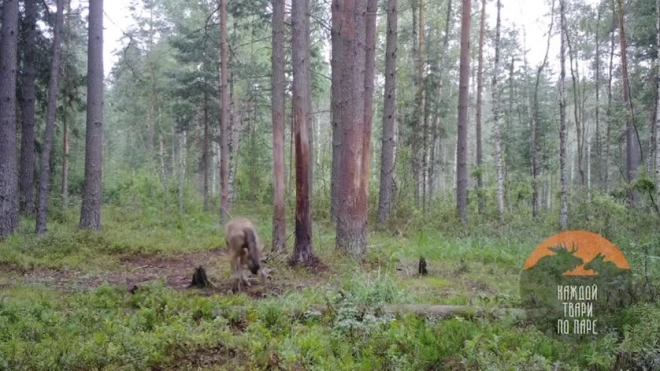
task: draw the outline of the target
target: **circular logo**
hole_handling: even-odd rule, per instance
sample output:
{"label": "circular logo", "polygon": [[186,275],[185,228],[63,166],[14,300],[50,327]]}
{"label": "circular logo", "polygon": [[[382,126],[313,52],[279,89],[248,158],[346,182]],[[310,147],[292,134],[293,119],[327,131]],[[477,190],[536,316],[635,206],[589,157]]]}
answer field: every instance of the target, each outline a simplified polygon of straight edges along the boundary
{"label": "circular logo", "polygon": [[600,235],[586,231],[565,231],[552,236],[537,246],[526,260],[521,277],[521,298],[529,319],[542,329],[563,337],[581,338],[603,335],[619,325],[621,308],[630,304],[632,291],[630,266],[621,251],[612,243]]}

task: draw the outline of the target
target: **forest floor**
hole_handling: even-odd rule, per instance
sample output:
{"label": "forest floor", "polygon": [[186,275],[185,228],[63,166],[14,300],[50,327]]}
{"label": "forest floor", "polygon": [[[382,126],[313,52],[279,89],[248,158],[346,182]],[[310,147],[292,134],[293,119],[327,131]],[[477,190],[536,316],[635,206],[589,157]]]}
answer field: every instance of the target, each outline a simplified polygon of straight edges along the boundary
{"label": "forest floor", "polygon": [[[660,303],[643,303],[630,309],[628,331],[603,342],[588,342],[577,346],[550,336],[514,316],[478,318],[469,314],[437,318],[410,313],[389,314],[382,311],[385,306],[460,306],[486,308],[520,308],[519,286],[521,267],[532,248],[554,231],[542,223],[528,224],[524,218],[494,227],[483,224],[467,228],[445,224],[442,230],[426,227],[415,229],[410,221],[389,229],[370,231],[368,253],[360,260],[335,254],[333,226],[323,222],[314,223],[314,251],[323,265],[314,271],[288,266],[286,256],[268,256],[266,266],[271,276],[263,286],[256,277],[249,278],[253,285],[242,293],[231,293],[229,257],[222,245],[222,231],[212,213],[185,215],[163,214],[159,208],[135,210],[125,207],[105,207],[103,232],[77,231],[75,210],[61,216],[44,238],[34,237],[30,221],[24,221],[18,234],[0,243],[0,369],[25,370],[78,369],[230,370],[279,369],[285,370],[334,369],[467,370],[478,369],[606,369],[660,360]],[[256,222],[263,245],[268,246],[271,233],[268,211],[249,209],[245,214]],[[631,246],[645,240],[639,232],[635,241],[623,233],[616,242],[626,251],[632,266],[640,272],[645,263]],[[205,268],[213,288],[201,290],[188,288],[196,266]],[[417,275],[417,263],[422,255],[428,263],[428,276]],[[660,265],[646,265],[654,279],[660,278]],[[622,343],[617,337],[633,339]]]}

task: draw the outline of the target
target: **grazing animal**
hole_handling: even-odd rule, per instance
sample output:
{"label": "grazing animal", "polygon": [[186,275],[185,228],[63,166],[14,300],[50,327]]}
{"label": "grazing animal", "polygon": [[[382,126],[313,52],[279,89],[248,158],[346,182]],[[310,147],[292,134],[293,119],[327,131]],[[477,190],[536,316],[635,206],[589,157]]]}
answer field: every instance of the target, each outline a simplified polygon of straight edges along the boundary
{"label": "grazing animal", "polygon": [[613,277],[620,274],[624,271],[617,266],[614,262],[608,261],[603,261],[606,257],[599,252],[593,259],[584,266],[584,270],[591,270],[595,271],[599,275],[608,277]]}
{"label": "grazing animal", "polygon": [[253,223],[248,218],[237,218],[232,220],[225,226],[225,239],[227,248],[230,254],[230,263],[232,272],[233,284],[232,290],[235,292],[241,289],[241,283],[248,287],[251,286],[246,276],[245,265],[255,275],[259,274],[262,284],[265,284],[266,273],[262,267],[262,255],[258,243],[258,237]]}

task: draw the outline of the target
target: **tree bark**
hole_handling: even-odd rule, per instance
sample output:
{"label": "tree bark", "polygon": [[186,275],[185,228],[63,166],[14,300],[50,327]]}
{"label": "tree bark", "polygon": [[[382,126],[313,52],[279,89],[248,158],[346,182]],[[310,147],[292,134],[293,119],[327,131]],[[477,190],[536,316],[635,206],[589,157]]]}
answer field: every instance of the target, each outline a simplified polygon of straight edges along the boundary
{"label": "tree bark", "polygon": [[397,114],[396,88],[397,80],[396,72],[397,56],[397,37],[398,29],[397,0],[388,0],[387,7],[387,24],[385,68],[384,106],[381,162],[380,185],[378,216],[378,222],[382,224],[389,219],[392,205],[393,181],[395,162],[395,158]]}
{"label": "tree bark", "polygon": [[0,39],[0,238],[6,237],[13,233],[18,227],[18,193],[16,133],[16,82],[17,60],[18,26],[18,0],[5,0],[3,3]]}
{"label": "tree bark", "polygon": [[482,132],[482,104],[483,82],[483,52],[485,36],[486,10],[486,0],[482,0],[480,27],[479,38],[478,65],[477,74],[477,89],[475,126],[476,124],[476,151],[477,179],[478,212],[481,214],[484,210],[485,204],[484,198],[482,194],[483,190],[483,167]]}
{"label": "tree bark", "polygon": [[309,57],[309,39],[306,35],[307,0],[292,0],[292,21],[293,85],[293,121],[295,141],[296,185],[295,239],[294,250],[290,259],[291,264],[311,265],[315,258],[312,252],[312,230],[309,187],[309,143],[308,132],[309,108],[310,75],[309,68],[310,64]]}
{"label": "tree bark", "polygon": [[414,82],[415,91],[413,116],[411,122],[412,149],[411,147],[413,181],[414,185],[414,198],[416,206],[420,206],[422,195],[421,191],[423,179],[422,157],[421,150],[422,149],[421,138],[424,95],[424,63],[423,59],[424,35],[424,22],[423,18],[424,14],[423,9],[424,7],[423,0],[411,0],[411,8],[413,19],[413,42],[416,46],[413,51],[416,72]]}
{"label": "tree bark", "polygon": [[560,36],[561,40],[560,51],[560,63],[561,67],[560,72],[559,88],[560,99],[559,103],[560,113],[560,179],[561,197],[560,228],[565,231],[568,226],[568,189],[566,175],[566,159],[567,155],[566,144],[567,140],[566,123],[566,116],[565,77],[566,73],[565,68],[565,61],[566,47],[565,43],[566,35],[565,0],[559,0],[560,4],[561,32]]}
{"label": "tree bark", "polygon": [[63,22],[64,0],[57,0],[56,4],[57,9],[52,50],[52,55],[49,84],[49,94],[47,110],[47,117],[45,135],[43,143],[41,163],[37,214],[36,223],[36,233],[39,235],[45,234],[47,227],[47,210],[49,195],[50,176],[51,176],[50,160],[55,131],[55,123],[59,89],[59,85],[61,54],[61,46]]}
{"label": "tree bark", "polygon": [[284,40],[285,26],[284,22],[285,0],[273,0],[272,29],[273,34],[272,45],[272,89],[271,100],[272,106],[271,110],[273,129],[274,193],[273,234],[272,251],[284,251],[286,247],[285,191],[284,178],[285,174],[284,161],[284,113],[285,109],[284,98],[286,85],[285,76],[285,47]]}
{"label": "tree bark", "polygon": [[208,212],[209,208],[209,128],[208,105],[208,95],[206,91],[204,93],[204,127],[203,150],[203,210]]}
{"label": "tree bark", "polygon": [[[628,71],[627,54],[627,45],[625,35],[623,0],[618,0],[619,12],[619,26],[620,48],[621,66],[623,93],[623,99],[627,110],[625,131],[626,135],[626,168],[627,182],[631,183],[636,179],[637,169],[641,160],[640,148],[638,138],[634,124],[634,115],[633,104],[630,97],[630,87]],[[631,203],[635,203],[635,192],[629,191],[628,198]]]}
{"label": "tree bark", "polygon": [[612,102],[612,94],[613,66],[613,62],[615,47],[615,33],[617,20],[614,0],[611,1],[612,9],[611,36],[610,43],[610,53],[608,73],[607,98],[607,115],[608,119],[607,122],[605,144],[606,144],[605,153],[603,157],[604,165],[603,163],[604,173],[604,188],[606,192],[609,192],[610,187],[609,168],[609,161],[611,146],[611,128],[613,119]]}
{"label": "tree bark", "polygon": [[554,22],[554,0],[552,1],[551,10],[550,24],[547,37],[546,51],[542,62],[537,70],[533,100],[533,109],[534,111],[531,128],[531,149],[530,153],[531,161],[532,183],[532,212],[534,218],[538,216],[539,203],[538,180],[538,165],[537,161],[538,143],[538,123],[540,119],[540,109],[538,99],[538,93],[541,77],[544,69],[547,63]]}
{"label": "tree bark", "polygon": [[370,158],[373,110],[374,79],[375,75],[375,66],[376,24],[378,8],[378,0],[367,0],[366,32],[365,71],[364,104],[364,125],[362,161],[361,186],[368,200],[370,174]]}
{"label": "tree bark", "polygon": [[228,146],[230,132],[229,131],[229,105],[227,65],[227,11],[226,6],[227,0],[219,0],[220,28],[220,85],[219,89],[220,97],[220,145],[221,149],[220,170],[220,185],[221,189],[220,196],[220,224],[223,225],[228,221],[229,202],[228,183],[228,159],[229,155]]}
{"label": "tree bark", "polygon": [[341,49],[342,45],[341,34],[342,28],[343,0],[332,0],[332,13],[331,46],[332,50],[331,65],[331,100],[332,122],[332,157],[331,180],[331,208],[330,212],[332,221],[336,223],[336,218],[339,207],[340,170],[341,162],[341,140],[342,134],[341,115],[342,109],[341,84],[341,66],[342,56]]}
{"label": "tree bark", "polygon": [[657,93],[656,112],[654,126],[654,143],[653,141],[655,158],[650,160],[654,163],[654,176],[656,177],[657,185],[657,189],[660,189],[660,0],[656,0],[656,46],[657,50],[656,61],[656,87]]}
{"label": "tree bark", "polygon": [[602,153],[601,149],[600,122],[600,81],[601,77],[600,72],[600,28],[602,15],[600,6],[598,6],[597,13],[597,21],[595,35],[595,92],[596,96],[595,119],[595,149],[597,162],[596,169],[597,172],[596,177],[597,185],[600,189],[602,185],[602,178],[601,157]]}
{"label": "tree bark", "polygon": [[357,256],[362,255],[366,249],[367,199],[361,184],[364,125],[364,94],[365,70],[354,66],[364,66],[366,57],[364,46],[366,42],[366,0],[344,0],[341,38],[342,42],[341,85],[341,95],[343,99],[341,120],[342,124],[342,150],[340,174],[340,188],[339,192],[340,206],[337,215],[337,226],[336,249]]}
{"label": "tree bark", "polygon": [[501,138],[500,117],[500,97],[498,84],[499,72],[500,43],[501,15],[501,4],[499,0],[497,2],[497,16],[495,38],[495,53],[494,68],[492,80],[493,110],[493,124],[496,164],[497,201],[499,218],[502,219],[504,214],[504,169]]}
{"label": "tree bark", "polygon": [[[582,126],[583,124],[579,112],[580,107],[579,100],[579,75],[577,63],[578,63],[578,59],[577,50],[573,50],[570,37],[568,30],[568,26],[566,25],[565,33],[568,50],[571,76],[572,80],[574,106],[573,104],[574,112],[574,118],[576,131],[577,153],[577,167],[580,178],[580,185],[585,186],[585,176],[583,168],[583,142],[584,142]],[[574,59],[575,61],[575,69],[573,66]],[[575,59],[573,55],[573,54],[575,51]]]}
{"label": "tree bark", "polygon": [[468,101],[469,85],[470,63],[470,38],[471,16],[471,0],[462,0],[461,34],[459,90],[457,135],[456,188],[456,195],[458,216],[464,223],[467,219],[467,195],[468,179],[467,158],[468,152],[467,145],[468,123],[469,119],[468,114]]}
{"label": "tree bark", "polygon": [[26,215],[33,215],[34,211],[34,184],[35,150],[34,146],[35,140],[35,113],[36,91],[35,87],[36,73],[36,39],[38,32],[36,23],[38,14],[36,0],[25,0],[25,20],[27,30],[24,35],[22,97],[21,105],[22,119],[22,125],[21,158],[19,180],[19,209]]}
{"label": "tree bark", "polygon": [[84,190],[80,221],[80,228],[96,230],[101,230],[101,190],[103,155],[103,25],[103,0],[90,0],[89,5],[88,70],[87,119],[85,169]]}

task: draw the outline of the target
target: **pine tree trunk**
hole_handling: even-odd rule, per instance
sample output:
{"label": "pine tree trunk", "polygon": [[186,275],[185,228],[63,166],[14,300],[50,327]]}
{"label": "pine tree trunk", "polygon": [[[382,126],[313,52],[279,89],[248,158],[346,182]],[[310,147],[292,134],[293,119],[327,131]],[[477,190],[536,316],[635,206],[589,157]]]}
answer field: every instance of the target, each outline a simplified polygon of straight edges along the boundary
{"label": "pine tree trunk", "polygon": [[537,157],[539,148],[538,137],[538,124],[540,120],[540,109],[538,99],[538,92],[542,74],[547,62],[554,23],[554,0],[553,1],[551,7],[550,23],[547,40],[545,56],[540,66],[538,67],[536,77],[533,100],[533,110],[534,110],[531,128],[531,148],[530,152],[531,162],[532,184],[532,212],[534,218],[538,216],[539,203],[538,180],[538,165]]}
{"label": "pine tree trunk", "polygon": [[362,162],[361,183],[362,191],[368,198],[370,175],[370,159],[372,126],[373,114],[373,103],[375,68],[376,24],[378,8],[378,0],[367,0],[366,35],[365,67],[364,108],[364,124]]}
{"label": "pine tree trunk", "polygon": [[285,189],[284,179],[285,175],[284,160],[284,97],[286,85],[285,76],[285,47],[284,40],[285,26],[284,22],[285,0],[273,0],[272,29],[273,34],[272,43],[272,96],[271,94],[273,131],[274,187],[273,238],[272,251],[284,251],[286,247]]}
{"label": "pine tree trunk", "polygon": [[50,164],[50,160],[55,132],[55,122],[58,98],[61,56],[61,46],[63,22],[64,0],[57,0],[56,4],[57,8],[52,49],[52,55],[49,84],[49,93],[46,122],[45,137],[43,143],[40,173],[39,191],[36,224],[36,232],[39,236],[46,232],[47,226],[47,207],[49,196],[49,190],[51,171]]}
{"label": "pine tree trunk", "polygon": [[397,80],[396,72],[397,56],[397,39],[398,27],[397,0],[388,0],[387,7],[387,31],[386,40],[385,73],[384,102],[382,143],[381,162],[380,185],[378,216],[378,222],[382,224],[389,219],[392,206],[393,188],[393,179],[395,163],[397,112],[396,90]]}
{"label": "pine tree trunk", "polygon": [[504,169],[501,138],[500,111],[501,104],[498,84],[499,72],[500,41],[501,17],[501,4],[499,0],[497,2],[497,16],[495,38],[495,54],[494,67],[492,81],[493,109],[493,129],[495,150],[496,166],[496,181],[497,185],[496,189],[497,197],[498,213],[501,220],[504,214]]}
{"label": "pine tree trunk", "polygon": [[[620,48],[621,66],[623,93],[623,99],[627,110],[625,131],[626,135],[626,170],[627,182],[631,183],[635,180],[637,172],[641,159],[639,142],[636,130],[634,126],[634,117],[633,104],[630,97],[630,86],[628,72],[627,51],[624,22],[624,12],[622,0],[618,0],[619,12],[619,26]],[[636,197],[635,192],[629,191],[628,196],[630,202],[634,204]]]}
{"label": "pine tree trunk", "polygon": [[483,82],[483,52],[485,36],[486,10],[486,0],[482,0],[479,40],[478,62],[477,77],[477,89],[475,126],[476,124],[476,163],[478,168],[477,173],[477,184],[478,210],[480,214],[483,213],[485,205],[483,194],[483,167],[482,132],[482,104]]}
{"label": "pine tree trunk", "polygon": [[179,150],[178,163],[177,165],[179,169],[178,174],[178,200],[179,212],[182,213],[184,212],[184,191],[186,171],[187,155],[187,131],[184,130],[183,132],[178,134]]}
{"label": "pine tree trunk", "polygon": [[656,0],[656,46],[657,50],[656,61],[657,74],[656,81],[657,96],[655,121],[654,124],[654,150],[655,158],[650,160],[654,163],[654,176],[656,177],[657,185],[657,189],[660,189],[660,0]]}
{"label": "pine tree trunk", "polygon": [[332,157],[331,180],[331,208],[330,212],[332,221],[336,223],[336,218],[339,207],[340,170],[342,150],[341,149],[342,127],[341,123],[342,105],[343,100],[341,96],[341,66],[342,56],[341,49],[342,45],[341,34],[342,27],[343,1],[339,0],[332,0],[332,15],[331,46],[332,50],[331,65],[331,100],[332,122]]}
{"label": "pine tree trunk", "polygon": [[292,0],[292,22],[293,104],[293,119],[295,143],[296,187],[295,236],[294,250],[290,259],[291,263],[305,265],[310,264],[315,260],[312,250],[312,230],[309,185],[309,143],[308,132],[309,108],[310,74],[309,65],[309,39],[306,35],[306,21],[308,5],[308,0]]}
{"label": "pine tree trunk", "polygon": [[469,85],[470,63],[470,38],[471,16],[471,0],[462,0],[461,32],[459,91],[457,135],[456,168],[456,195],[458,216],[464,223],[467,219],[467,200],[468,178],[467,160],[468,152],[467,146],[468,132],[468,101]]}
{"label": "pine tree trunk", "polygon": [[601,8],[599,5],[597,12],[597,21],[595,35],[595,91],[596,96],[595,119],[595,138],[596,166],[596,180],[598,189],[602,186],[602,169],[601,165],[602,161],[601,158],[602,154],[601,145],[600,122],[600,66],[601,61],[600,58],[600,32],[602,14],[601,16]]}
{"label": "pine tree trunk", "polygon": [[203,150],[203,210],[208,212],[209,208],[209,138],[208,105],[208,94],[204,91],[204,127]]}
{"label": "pine tree trunk", "polygon": [[611,27],[610,52],[608,74],[607,97],[607,122],[605,143],[606,147],[604,157],[603,155],[604,188],[607,193],[610,189],[609,162],[611,146],[611,129],[613,120],[612,101],[612,84],[614,67],[613,63],[615,48],[616,13],[614,0],[612,0],[612,18]]}
{"label": "pine tree trunk", "polygon": [[220,185],[221,189],[220,196],[220,224],[223,225],[228,221],[229,209],[228,174],[228,159],[229,155],[228,146],[230,132],[229,129],[229,107],[227,57],[227,11],[226,6],[227,0],[219,0],[220,26],[220,85],[219,89],[220,97],[220,146],[221,150],[220,167]]}
{"label": "pine tree trunk", "polygon": [[62,207],[67,209],[68,205],[68,185],[69,163],[69,150],[70,152],[69,143],[68,114],[68,111],[69,110],[65,109],[62,116],[63,126],[63,152],[62,175],[61,191],[62,199]]}
{"label": "pine tree trunk", "polygon": [[567,155],[566,146],[567,139],[566,120],[566,116],[565,77],[566,73],[565,68],[565,61],[566,47],[565,43],[566,35],[565,0],[560,0],[560,5],[561,31],[560,62],[561,68],[559,86],[560,92],[560,100],[559,104],[560,112],[560,179],[561,197],[560,228],[565,231],[568,227],[568,188],[566,176],[566,159]]}
{"label": "pine tree trunk", "polygon": [[336,249],[358,257],[366,251],[367,199],[361,184],[364,125],[364,93],[365,71],[354,66],[365,66],[366,52],[364,46],[366,42],[366,0],[348,0],[344,2],[342,25],[341,95],[343,99],[341,120],[343,124],[342,131],[342,153],[340,175],[340,205],[337,215]]}
{"label": "pine tree trunk", "polygon": [[[580,185],[585,186],[585,175],[583,169],[583,143],[584,141],[582,128],[583,124],[579,114],[580,105],[579,104],[579,80],[580,80],[578,72],[578,59],[577,50],[574,51],[571,42],[570,35],[567,28],[565,31],[568,50],[571,76],[572,80],[574,104],[573,103],[574,113],[574,119],[576,131],[577,153],[577,167],[580,178]],[[575,69],[573,66],[574,59],[575,61]],[[575,51],[575,59],[573,55],[573,54]]]}
{"label": "pine tree trunk", "polygon": [[0,239],[9,236],[18,228],[18,194],[16,132],[16,82],[17,60],[18,26],[18,0],[7,0],[3,2],[0,47]]}
{"label": "pine tree trunk", "polygon": [[35,113],[36,91],[35,87],[36,73],[36,38],[38,34],[37,25],[37,9],[36,0],[25,0],[24,20],[27,30],[24,35],[22,97],[21,101],[22,123],[21,159],[19,179],[19,209],[26,215],[33,215],[34,211],[34,184],[35,150],[34,146],[35,140]]}
{"label": "pine tree trunk", "polygon": [[80,221],[80,228],[96,230],[101,230],[101,190],[103,155],[103,25],[103,0],[90,0],[89,9],[88,66],[87,122],[84,190]]}
{"label": "pine tree trunk", "polygon": [[164,141],[161,134],[159,132],[159,141],[160,153],[161,179],[164,190],[164,202],[167,206],[168,195],[167,176],[167,171],[165,163],[165,158]]}

